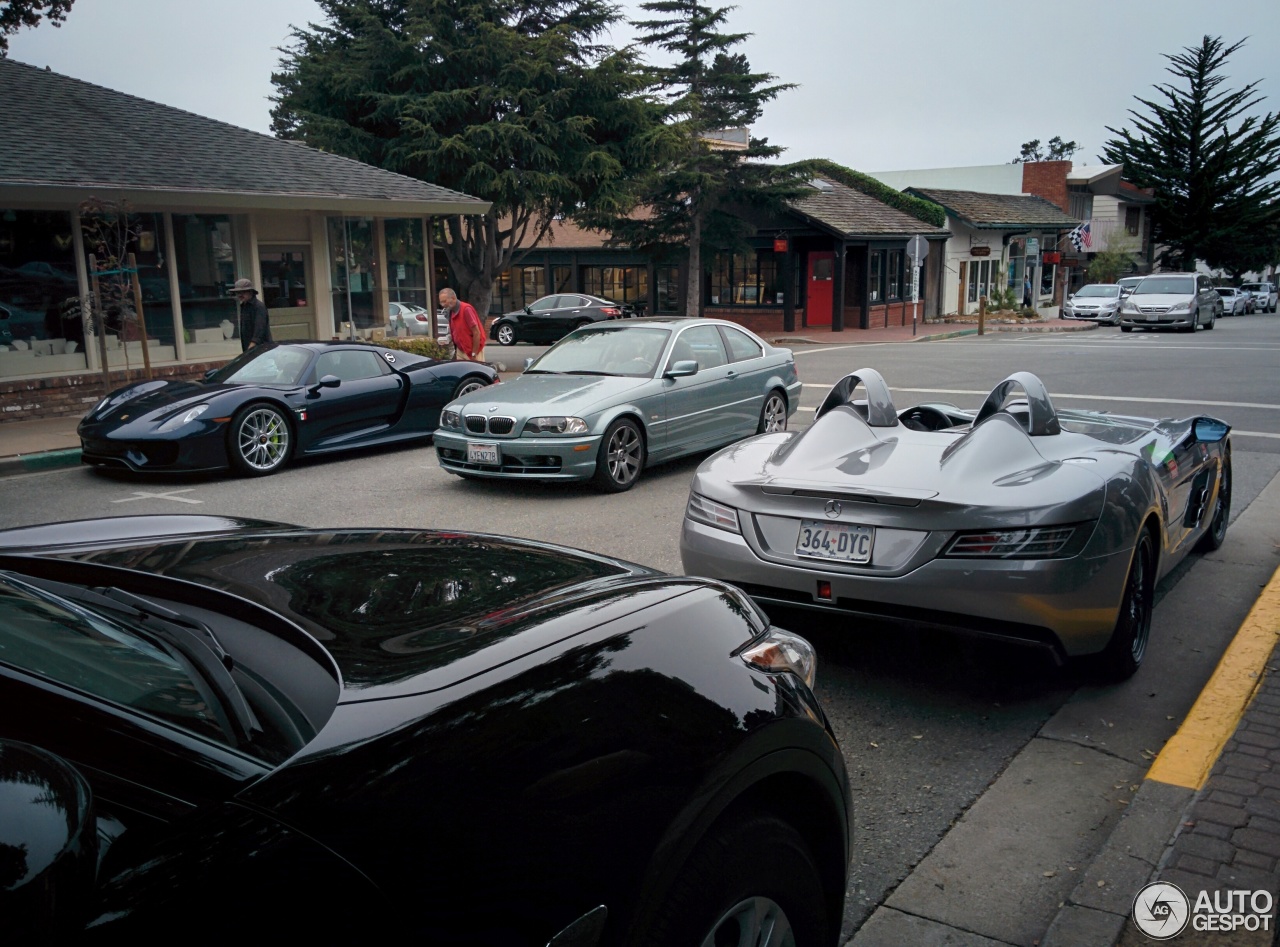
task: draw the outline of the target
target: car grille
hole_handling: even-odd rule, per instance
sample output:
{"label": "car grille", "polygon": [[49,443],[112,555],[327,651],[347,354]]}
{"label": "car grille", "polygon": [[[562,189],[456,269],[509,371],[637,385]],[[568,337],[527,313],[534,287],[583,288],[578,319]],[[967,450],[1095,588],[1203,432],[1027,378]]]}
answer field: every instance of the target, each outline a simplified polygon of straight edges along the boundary
{"label": "car grille", "polygon": [[1140,311],[1145,314],[1162,314],[1168,312],[1171,307],[1167,306],[1150,306],[1146,307],[1139,307]]}
{"label": "car grille", "polygon": [[467,462],[465,451],[441,447],[438,451],[438,456],[442,466],[447,469],[461,471],[474,471],[535,476],[560,474],[562,467],[561,458],[552,455],[519,457],[503,457],[501,465],[484,465]]}
{"label": "car grille", "polygon": [[469,434],[488,434],[500,436],[510,435],[513,431],[515,426],[515,419],[511,417],[497,416],[487,418],[481,415],[466,415],[465,420],[465,427]]}

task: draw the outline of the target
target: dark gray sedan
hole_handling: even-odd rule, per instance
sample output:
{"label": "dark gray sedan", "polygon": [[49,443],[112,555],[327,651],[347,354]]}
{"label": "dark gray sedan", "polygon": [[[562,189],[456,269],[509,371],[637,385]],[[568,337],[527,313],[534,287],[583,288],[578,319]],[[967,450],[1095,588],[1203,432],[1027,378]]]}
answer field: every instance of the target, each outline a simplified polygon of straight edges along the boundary
{"label": "dark gray sedan", "polygon": [[617,303],[607,299],[580,293],[562,293],[543,297],[519,310],[507,313],[496,319],[490,328],[490,338],[504,346],[514,345],[518,342],[543,343],[555,342],[574,329],[596,322],[636,317],[636,310],[630,305]]}
{"label": "dark gray sedan", "polygon": [[786,430],[788,417],[797,410],[801,388],[791,350],[774,347],[734,323],[711,319],[652,318],[597,324],[576,330],[545,353],[515,380],[448,404],[434,438],[441,467],[463,477],[591,481],[608,493],[629,489],[648,465],[725,445],[753,434]]}

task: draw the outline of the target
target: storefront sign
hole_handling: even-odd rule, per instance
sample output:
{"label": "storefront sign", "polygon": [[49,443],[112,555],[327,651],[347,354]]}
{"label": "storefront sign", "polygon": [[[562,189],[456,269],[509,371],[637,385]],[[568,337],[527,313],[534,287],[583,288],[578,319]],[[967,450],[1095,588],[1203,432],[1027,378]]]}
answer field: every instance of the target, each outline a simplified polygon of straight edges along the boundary
{"label": "storefront sign", "polygon": [[983,246],[974,246],[970,248],[970,255],[974,257],[988,257],[992,249],[988,246]]}
{"label": "storefront sign", "polygon": [[1047,251],[1042,255],[1042,259],[1045,264],[1056,264],[1060,263],[1060,253],[1056,251]]}
{"label": "storefront sign", "polygon": [[1039,255],[1039,238],[1027,238],[1025,250],[1027,256],[1031,257]]}
{"label": "storefront sign", "polygon": [[784,237],[779,237],[774,239],[773,244],[773,249],[775,253],[786,253],[788,250],[788,240]]}

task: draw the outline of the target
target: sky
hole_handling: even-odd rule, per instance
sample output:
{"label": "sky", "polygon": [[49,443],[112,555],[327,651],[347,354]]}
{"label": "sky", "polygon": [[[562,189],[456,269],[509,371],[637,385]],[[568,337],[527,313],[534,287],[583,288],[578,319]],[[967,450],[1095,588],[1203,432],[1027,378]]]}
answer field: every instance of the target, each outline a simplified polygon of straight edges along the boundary
{"label": "sky", "polygon": [[[1251,37],[1225,67],[1229,88],[1259,80],[1264,110],[1280,111],[1280,3],[1272,0],[1081,0],[1069,4],[1011,3],[1006,0],[741,0],[727,21],[730,30],[754,34],[739,47],[755,68],[797,85],[769,105],[753,133],[787,149],[782,160],[824,157],[864,172],[1008,163],[1026,140],[1059,136],[1083,146],[1076,163],[1093,164],[1110,127],[1129,125],[1135,95],[1152,98],[1154,84],[1170,80],[1163,55],[1197,44],[1206,33],[1230,42]],[[270,132],[271,76],[292,28],[323,19],[315,0],[77,0],[63,27],[41,26],[10,37],[10,58],[261,132]],[[637,2],[622,3],[625,16],[641,15]],[[614,37],[618,43],[632,38],[624,25]]]}

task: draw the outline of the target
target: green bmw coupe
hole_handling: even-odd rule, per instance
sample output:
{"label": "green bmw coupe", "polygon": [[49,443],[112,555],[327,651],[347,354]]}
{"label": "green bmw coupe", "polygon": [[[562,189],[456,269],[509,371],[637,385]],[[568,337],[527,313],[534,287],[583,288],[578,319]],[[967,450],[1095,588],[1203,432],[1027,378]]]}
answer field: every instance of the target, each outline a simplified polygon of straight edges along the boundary
{"label": "green bmw coupe", "polygon": [[556,480],[590,480],[605,492],[628,490],[648,465],[715,448],[754,434],[784,430],[799,401],[801,387],[791,350],[776,348],[734,323],[713,319],[653,318],[588,326],[572,332],[536,360],[515,380],[457,399],[444,408],[433,442],[442,468],[463,477]]}

